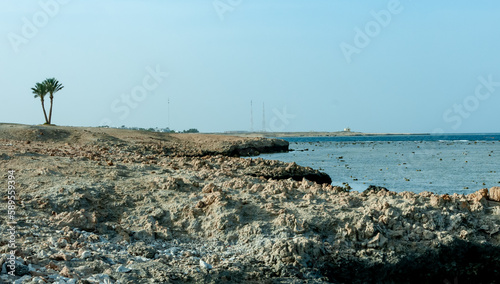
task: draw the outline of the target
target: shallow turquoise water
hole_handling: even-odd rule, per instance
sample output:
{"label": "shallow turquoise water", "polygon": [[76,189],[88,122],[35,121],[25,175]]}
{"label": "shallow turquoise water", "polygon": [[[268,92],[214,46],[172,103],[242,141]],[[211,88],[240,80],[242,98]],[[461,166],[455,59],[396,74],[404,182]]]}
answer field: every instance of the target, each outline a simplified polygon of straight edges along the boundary
{"label": "shallow turquoise water", "polygon": [[313,142],[311,137],[309,142],[290,142],[290,149],[297,150],[289,153],[269,154],[259,156],[266,159],[275,159],[287,162],[293,161],[302,166],[308,166],[325,172],[331,176],[334,185],[340,185],[347,182],[354,190],[361,191],[371,185],[383,186],[393,191],[411,191],[415,192],[430,191],[438,193],[459,193],[467,194],[483,188],[489,188],[493,186],[500,186],[500,141],[469,141],[465,140],[453,141],[319,141]]}

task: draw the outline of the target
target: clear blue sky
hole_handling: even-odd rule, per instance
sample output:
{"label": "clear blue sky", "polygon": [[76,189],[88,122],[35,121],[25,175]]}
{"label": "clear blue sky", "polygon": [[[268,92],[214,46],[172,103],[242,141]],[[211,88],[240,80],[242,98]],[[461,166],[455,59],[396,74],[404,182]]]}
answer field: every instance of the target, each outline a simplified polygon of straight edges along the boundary
{"label": "clear blue sky", "polygon": [[[445,132],[500,132],[500,1],[421,1],[259,0],[207,0],[201,1],[145,0],[47,0],[35,1],[5,0],[0,3],[0,93],[1,105],[0,122],[35,124],[44,123],[40,101],[33,98],[30,88],[47,77],[55,77],[66,87],[55,95],[53,123],[60,125],[97,126],[104,123],[117,126],[168,127],[178,130],[196,128],[203,132],[250,129],[250,101],[253,101],[254,130],[262,129],[262,106],[265,102],[266,130],[299,131],[336,131],[348,126],[354,131],[371,132],[432,132],[439,128]],[[170,99],[170,116],[167,112]]]}

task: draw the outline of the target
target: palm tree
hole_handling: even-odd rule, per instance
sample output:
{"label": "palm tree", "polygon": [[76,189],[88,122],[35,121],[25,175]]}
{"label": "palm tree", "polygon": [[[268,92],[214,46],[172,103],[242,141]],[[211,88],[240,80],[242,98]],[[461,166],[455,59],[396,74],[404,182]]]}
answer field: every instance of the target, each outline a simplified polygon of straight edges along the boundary
{"label": "palm tree", "polygon": [[45,96],[48,92],[45,84],[40,83],[36,83],[35,87],[31,89],[35,95],[34,98],[40,97],[43,111],[45,119],[45,124],[49,124],[49,121],[47,117],[46,111],[44,105],[44,98]]}
{"label": "palm tree", "polygon": [[54,78],[48,78],[50,79],[46,79],[43,83],[44,84],[46,88],[48,93],[50,93],[50,107],[49,114],[48,123],[51,124],[52,111],[53,105],[53,94],[59,91],[65,87]]}

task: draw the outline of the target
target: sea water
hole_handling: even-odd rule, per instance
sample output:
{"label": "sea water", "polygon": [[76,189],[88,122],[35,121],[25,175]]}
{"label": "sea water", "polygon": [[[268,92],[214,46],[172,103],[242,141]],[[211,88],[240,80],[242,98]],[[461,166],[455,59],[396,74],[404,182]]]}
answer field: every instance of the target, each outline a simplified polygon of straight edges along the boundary
{"label": "sea water", "polygon": [[407,191],[418,192],[429,191],[441,194],[448,193],[468,194],[483,188],[489,188],[493,186],[500,186],[500,134],[450,134],[446,135],[397,135],[375,136],[321,137],[300,137],[284,138],[289,141],[292,152],[260,155],[261,158],[279,160],[287,162],[295,162],[299,165],[311,167],[325,172],[331,176],[334,185],[344,186],[348,184],[353,190],[363,191],[370,185],[382,186],[396,192]]}

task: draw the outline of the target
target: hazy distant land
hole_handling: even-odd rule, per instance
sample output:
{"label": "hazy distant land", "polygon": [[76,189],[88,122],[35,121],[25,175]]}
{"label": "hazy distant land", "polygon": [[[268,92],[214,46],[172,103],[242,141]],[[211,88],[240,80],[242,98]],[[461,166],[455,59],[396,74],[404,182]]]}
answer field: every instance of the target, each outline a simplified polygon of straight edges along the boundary
{"label": "hazy distant land", "polygon": [[325,132],[307,131],[309,132],[256,132],[234,131],[227,131],[223,133],[210,133],[213,134],[226,135],[230,136],[249,137],[276,137],[280,138],[289,137],[326,137],[349,136],[371,136],[394,135],[431,135],[428,133],[368,133],[347,131]]}

